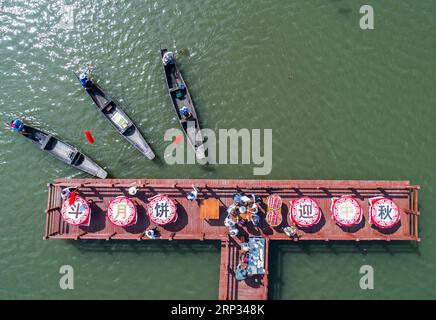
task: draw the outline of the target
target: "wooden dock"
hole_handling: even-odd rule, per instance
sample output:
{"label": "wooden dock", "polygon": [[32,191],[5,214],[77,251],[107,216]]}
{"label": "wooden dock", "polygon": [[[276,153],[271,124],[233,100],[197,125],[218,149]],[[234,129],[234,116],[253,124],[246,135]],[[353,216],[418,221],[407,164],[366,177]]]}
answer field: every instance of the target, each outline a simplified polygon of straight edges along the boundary
{"label": "wooden dock", "polygon": [[[159,228],[160,240],[221,240],[221,257],[219,291],[219,299],[268,299],[268,249],[270,240],[292,240],[282,232],[281,227],[271,228],[263,219],[258,227],[248,224],[237,237],[230,237],[224,223],[227,208],[231,203],[235,192],[253,193],[265,199],[270,194],[279,194],[283,200],[283,227],[290,224],[288,209],[290,200],[306,195],[316,200],[322,210],[323,218],[316,228],[298,230],[298,241],[313,240],[346,240],[351,241],[380,240],[384,241],[399,240],[419,241],[418,232],[418,186],[413,186],[407,181],[342,181],[320,180],[246,180],[162,179],[114,179],[106,180],[84,179],[60,179],[48,185],[48,201],[44,239],[52,238],[65,239],[126,239],[151,241],[145,236],[145,232],[151,225],[146,213],[147,199],[159,193],[168,195],[176,202],[178,215],[177,222]],[[239,260],[240,244],[250,236],[261,236],[266,239],[265,268],[265,275],[252,277],[244,281],[236,281],[235,270]],[[78,187],[78,193],[90,203],[92,214],[91,225],[87,227],[70,226],[62,219],[60,212],[62,201],[60,194],[64,187]],[[368,199],[377,196],[392,198],[401,211],[400,223],[394,230],[384,231],[371,227],[368,223]],[[358,228],[341,228],[332,220],[330,210],[331,198],[349,194],[359,202],[364,212],[364,220]],[[133,226],[124,228],[115,226],[106,219],[106,209],[111,199],[122,195],[128,196],[137,204],[138,222]],[[207,220],[201,218],[199,204],[185,199],[193,183],[199,190],[199,199],[215,198],[220,200],[219,219]],[[130,186],[138,187],[138,192],[134,197],[127,194]],[[263,203],[260,208],[263,217],[267,206]]]}
{"label": "wooden dock", "polygon": [[[237,281],[235,277],[235,271],[239,260],[240,246],[241,242],[239,238],[228,237],[228,239],[223,240],[221,243],[221,257],[220,272],[219,295],[219,300],[266,300],[268,297],[268,265],[266,265],[265,271],[266,271],[265,275],[251,277],[244,281]],[[266,243],[266,252],[265,261],[268,262],[269,242],[267,238]]]}

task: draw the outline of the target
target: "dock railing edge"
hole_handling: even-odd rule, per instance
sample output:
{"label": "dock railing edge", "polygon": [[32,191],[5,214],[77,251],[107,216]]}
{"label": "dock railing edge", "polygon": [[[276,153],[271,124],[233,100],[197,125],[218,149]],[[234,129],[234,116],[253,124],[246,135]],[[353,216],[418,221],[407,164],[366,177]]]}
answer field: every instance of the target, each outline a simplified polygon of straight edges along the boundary
{"label": "dock railing edge", "polygon": [[43,238],[44,240],[48,239],[49,235],[50,225],[50,214],[52,199],[53,199],[53,195],[52,191],[53,185],[54,184],[51,183],[47,184],[48,190],[48,197],[46,211],[45,209],[46,216],[45,233]]}

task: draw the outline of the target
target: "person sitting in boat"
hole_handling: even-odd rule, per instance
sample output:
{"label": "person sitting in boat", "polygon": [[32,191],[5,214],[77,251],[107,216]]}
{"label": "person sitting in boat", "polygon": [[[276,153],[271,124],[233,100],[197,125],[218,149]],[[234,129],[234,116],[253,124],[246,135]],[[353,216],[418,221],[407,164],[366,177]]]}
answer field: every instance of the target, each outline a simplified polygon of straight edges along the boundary
{"label": "person sitting in boat", "polygon": [[81,73],[79,77],[81,85],[84,87],[88,87],[90,83],[90,79],[89,81],[88,76],[86,73]]}
{"label": "person sitting in boat", "polygon": [[176,98],[181,99],[179,100],[183,100],[186,94],[186,88],[184,84],[182,83],[178,86],[178,90],[176,92]]}
{"label": "person sitting in boat", "polygon": [[162,60],[163,63],[165,67],[166,66],[174,64],[174,53],[170,51],[168,51],[163,55]]}
{"label": "person sitting in boat", "polygon": [[183,119],[186,120],[190,118],[192,114],[191,113],[188,107],[184,106],[183,107],[179,109],[180,114]]}
{"label": "person sitting in boat", "polygon": [[13,120],[12,120],[9,125],[15,132],[22,132],[24,130],[24,126],[23,122],[19,119],[18,118]]}

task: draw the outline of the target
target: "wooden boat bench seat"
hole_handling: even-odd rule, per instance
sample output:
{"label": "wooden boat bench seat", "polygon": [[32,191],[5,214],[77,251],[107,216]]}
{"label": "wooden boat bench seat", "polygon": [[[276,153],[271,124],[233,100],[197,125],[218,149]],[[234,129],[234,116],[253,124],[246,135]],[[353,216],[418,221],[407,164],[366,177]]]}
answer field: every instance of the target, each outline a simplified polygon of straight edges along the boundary
{"label": "wooden boat bench seat", "polygon": [[46,139],[41,143],[41,149],[45,150],[48,145],[51,141],[53,137],[52,135],[47,135]]}
{"label": "wooden boat bench seat", "polygon": [[113,101],[111,100],[109,100],[103,105],[102,110],[106,111],[104,112],[108,112],[108,113],[112,111],[114,107],[112,104]]}
{"label": "wooden boat bench seat", "polygon": [[78,161],[81,156],[81,153],[78,151],[76,150],[69,155],[71,162],[72,166],[73,165],[77,164]]}
{"label": "wooden boat bench seat", "polygon": [[182,90],[177,87],[176,88],[172,88],[169,90],[171,94],[174,94],[175,98],[179,99],[180,100],[184,100],[186,97],[186,91]]}

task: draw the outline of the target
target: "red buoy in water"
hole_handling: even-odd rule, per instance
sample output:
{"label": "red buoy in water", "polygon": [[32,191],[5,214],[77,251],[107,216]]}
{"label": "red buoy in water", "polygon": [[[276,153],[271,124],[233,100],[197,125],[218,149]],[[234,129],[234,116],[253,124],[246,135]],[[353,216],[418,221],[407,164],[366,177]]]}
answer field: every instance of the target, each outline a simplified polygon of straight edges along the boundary
{"label": "red buoy in water", "polygon": [[85,135],[87,139],[90,144],[94,144],[94,139],[90,131],[88,130],[86,130],[85,133]]}

